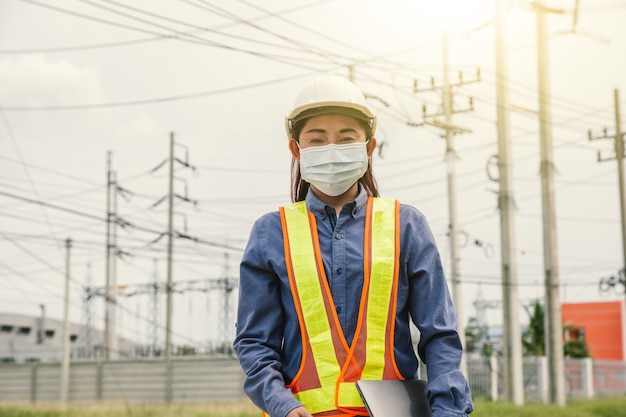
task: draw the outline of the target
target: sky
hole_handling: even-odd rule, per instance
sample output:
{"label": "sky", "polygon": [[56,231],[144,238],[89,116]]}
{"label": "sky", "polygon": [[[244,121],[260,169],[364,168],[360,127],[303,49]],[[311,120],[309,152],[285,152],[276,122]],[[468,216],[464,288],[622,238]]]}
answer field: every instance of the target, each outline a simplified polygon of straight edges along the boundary
{"label": "sky", "polygon": [[[174,240],[173,280],[186,290],[174,295],[174,340],[192,345],[232,336],[232,327],[222,329],[224,296],[219,290],[200,291],[197,282],[237,277],[240,258],[254,219],[289,202],[289,154],[283,120],[300,88],[317,75],[331,73],[349,77],[362,89],[378,116],[378,150],[372,162],[382,195],[415,206],[426,215],[441,251],[442,260],[449,269],[448,216],[444,131],[425,122],[440,120],[444,71],[443,34],[448,33],[448,77],[454,85],[454,124],[469,131],[454,137],[463,318],[478,315],[474,303],[479,298],[492,304],[485,313],[489,325],[502,324],[499,226],[497,168],[492,157],[497,154],[494,1],[322,0],[277,1],[139,0],[131,3],[111,0],[2,0],[0,10],[0,312],[39,315],[42,303],[49,317],[62,318],[67,253],[64,242],[70,238],[70,319],[85,323],[85,288],[100,289],[105,285],[107,167],[114,171],[118,182],[117,212],[123,226],[116,227],[118,251],[116,282],[121,286],[118,333],[143,343],[152,339],[150,296],[131,293],[131,288],[166,279],[166,252],[168,172],[170,137],[174,138],[176,162],[174,187],[176,198],[173,228],[186,237]],[[622,119],[626,102],[626,0],[580,0],[576,14],[576,1],[555,0],[544,2],[556,12],[548,15],[548,73],[555,174],[555,204],[560,293],[562,303],[623,299],[622,293],[599,291],[599,280],[617,273],[623,265],[617,166],[611,139],[588,140],[589,130],[594,137],[615,135],[614,89],[621,91]],[[536,16],[528,2],[506,0],[506,55],[515,199],[515,240],[521,323],[528,321],[523,306],[544,296]],[[92,326],[103,327],[103,300],[94,296],[91,305]],[[165,316],[165,301],[159,299],[159,317]],[[236,300],[236,290],[229,296],[231,307]]]}

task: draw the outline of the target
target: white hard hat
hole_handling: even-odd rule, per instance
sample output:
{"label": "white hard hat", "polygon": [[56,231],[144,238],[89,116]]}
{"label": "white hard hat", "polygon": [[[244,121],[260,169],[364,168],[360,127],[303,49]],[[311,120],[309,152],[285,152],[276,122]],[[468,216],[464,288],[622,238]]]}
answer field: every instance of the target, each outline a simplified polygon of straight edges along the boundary
{"label": "white hard hat", "polygon": [[338,76],[322,76],[315,79],[299,93],[295,101],[293,110],[286,116],[285,125],[288,137],[292,138],[292,130],[295,123],[300,120],[319,115],[334,113],[345,114],[363,120],[371,127],[373,134],[376,128],[376,116],[370,109],[362,92],[352,82]]}

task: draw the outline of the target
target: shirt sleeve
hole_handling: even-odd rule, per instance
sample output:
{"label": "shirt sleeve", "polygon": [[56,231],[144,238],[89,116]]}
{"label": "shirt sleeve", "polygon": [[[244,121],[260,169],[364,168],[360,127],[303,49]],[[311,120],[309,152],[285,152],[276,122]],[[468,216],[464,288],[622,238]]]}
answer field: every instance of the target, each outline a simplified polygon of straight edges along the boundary
{"label": "shirt sleeve", "polygon": [[456,416],[465,416],[473,411],[473,406],[469,386],[464,375],[460,370],[462,347],[457,328],[457,319],[449,292],[439,252],[429,226],[423,214],[414,208],[404,210],[407,248],[407,262],[410,291],[410,309],[412,320],[421,333],[417,351],[427,367],[428,383],[426,392],[431,404],[433,417]]}
{"label": "shirt sleeve", "polygon": [[245,375],[243,389],[253,402],[272,417],[285,417],[288,412],[302,404],[295,399],[290,389],[285,387],[285,382],[281,369],[281,357],[284,321],[280,298],[280,280],[273,270],[266,254],[267,244],[277,245],[281,242],[267,242],[267,228],[274,226],[268,217],[264,216],[255,223],[240,266],[240,282],[236,333],[233,346]]}

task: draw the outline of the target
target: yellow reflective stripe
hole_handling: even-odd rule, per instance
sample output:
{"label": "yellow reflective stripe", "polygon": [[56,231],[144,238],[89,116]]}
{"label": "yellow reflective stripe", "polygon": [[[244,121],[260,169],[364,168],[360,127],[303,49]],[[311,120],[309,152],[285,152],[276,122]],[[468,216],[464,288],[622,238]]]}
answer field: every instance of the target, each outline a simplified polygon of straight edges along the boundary
{"label": "yellow reflective stripe", "polygon": [[366,350],[366,362],[362,372],[361,379],[382,379],[385,357],[387,321],[389,312],[395,265],[395,199],[374,198],[372,214],[371,275],[368,296],[366,324],[367,333]]}
{"label": "yellow reflective stripe", "polygon": [[334,400],[335,384],[331,386],[326,386],[319,388],[302,391],[294,394],[294,397],[303,404],[311,414],[314,414],[335,409]]}
{"label": "yellow reflective stripe", "polygon": [[[312,234],[305,202],[298,202],[284,208],[285,223],[287,228],[292,266],[303,317],[307,332],[321,387],[294,393],[295,398],[302,402],[312,414],[332,410],[338,407],[362,407],[363,403],[354,382],[339,382],[338,404],[335,404],[335,392],[341,372],[334,349],[330,327],[324,303],[323,290],[319,280]],[[372,219],[365,219],[372,222],[371,239],[371,261],[370,284],[368,292],[366,324],[367,337],[366,344],[366,360],[361,379],[382,379],[385,360],[385,350],[387,322],[394,282],[395,257],[395,200],[375,198],[373,202]]]}
{"label": "yellow reflective stripe", "polygon": [[[287,227],[293,270],[298,292],[307,333],[318,373],[321,386],[334,390],[335,384],[340,371],[333,346],[331,332],[323,299],[322,289],[319,280],[315,254],[310,226],[305,202],[303,201],[285,207],[284,210]],[[334,395],[331,395],[332,402],[334,406]]]}
{"label": "yellow reflective stripe", "polygon": [[339,387],[338,402],[340,407],[364,407],[364,404],[358,391],[356,388],[356,382],[340,382]]}
{"label": "yellow reflective stripe", "polygon": [[[312,414],[331,410],[336,408],[334,401],[336,387],[334,383],[332,386],[327,386],[320,388],[308,390],[296,393],[294,396],[297,400],[306,405],[308,411]],[[338,402],[339,407],[363,407],[364,405],[354,382],[342,382],[339,386]],[[328,399],[332,399],[330,404]]]}

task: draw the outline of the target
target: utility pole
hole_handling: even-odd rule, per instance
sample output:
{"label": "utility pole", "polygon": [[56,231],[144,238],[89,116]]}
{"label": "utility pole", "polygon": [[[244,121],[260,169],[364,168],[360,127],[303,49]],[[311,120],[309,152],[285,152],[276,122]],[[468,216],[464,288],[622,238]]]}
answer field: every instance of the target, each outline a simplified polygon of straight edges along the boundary
{"label": "utility pole", "polygon": [[500,215],[501,252],[503,316],[504,332],[503,337],[505,399],[521,406],[524,402],[523,373],[521,339],[521,330],[519,324],[517,265],[515,243],[515,224],[514,219],[515,205],[512,175],[512,158],[510,134],[509,99],[507,84],[508,72],[506,54],[506,32],[504,2],[500,0],[495,0],[496,84],[498,148],[499,185],[498,204]]}
{"label": "utility pole", "polygon": [[[434,79],[431,79],[431,87],[424,89],[419,89],[416,80],[414,84],[414,92],[438,90],[442,89],[442,112],[435,114],[426,114],[426,108],[423,109],[424,124],[432,125],[444,130],[446,145],[446,151],[445,158],[446,162],[449,218],[448,233],[450,248],[450,277],[453,301],[457,317],[457,328],[463,347],[465,347],[465,327],[463,311],[463,300],[462,283],[460,271],[460,260],[458,236],[459,232],[457,211],[456,172],[455,164],[457,157],[454,146],[454,135],[462,133],[467,133],[471,131],[452,124],[452,115],[460,111],[473,111],[473,102],[470,97],[469,110],[454,110],[452,87],[481,80],[479,71],[475,80],[465,81],[460,73],[458,83],[451,84],[449,80],[448,47],[447,33],[443,32],[443,87],[435,87]],[[467,376],[467,362],[464,354],[461,360],[460,369]],[[428,118],[444,115],[444,122]]]}
{"label": "utility pole", "polygon": [[110,337],[111,331],[109,326],[110,322],[110,311],[109,307],[111,280],[110,268],[111,260],[111,218],[112,214],[111,203],[111,188],[112,184],[111,177],[111,151],[107,151],[107,174],[106,174],[107,190],[106,205],[107,203],[106,214],[106,248],[105,271],[105,286],[106,290],[105,301],[105,315],[103,349],[104,347],[105,360],[110,360]]}
{"label": "utility pole", "polygon": [[109,316],[110,320],[109,327],[110,331],[109,352],[109,359],[117,360],[119,351],[118,347],[117,328],[117,258],[118,254],[117,239],[118,211],[118,201],[117,199],[118,193],[117,172],[113,171],[112,174],[113,187],[112,191],[113,205],[113,216],[112,243],[113,255],[111,259],[111,286],[107,305],[110,310]]}
{"label": "utility pole", "polygon": [[545,7],[542,0],[536,0],[534,4],[537,20],[538,68],[538,84],[539,92],[541,180],[542,200],[544,263],[545,293],[545,336],[548,359],[548,369],[550,384],[550,401],[555,404],[563,406],[566,402],[565,393],[562,320],[559,290],[559,275],[555,207],[553,149],[551,129],[551,117],[548,54],[547,13],[558,12]]}
{"label": "utility pole", "polygon": [[117,209],[117,198],[118,188],[116,172],[112,171],[111,166],[111,152],[107,152],[107,214],[106,219],[107,223],[106,230],[107,235],[105,275],[107,292],[105,299],[105,320],[104,345],[105,360],[116,359],[118,350],[117,344],[116,321],[116,315],[117,303],[116,299],[117,283],[117,226],[118,222]]}
{"label": "utility pole", "polygon": [[[457,196],[456,183],[456,161],[457,157],[454,146],[454,134],[452,129],[446,127],[445,131],[446,149],[447,182],[449,217],[449,231],[451,274],[453,298],[458,321],[457,324],[462,345],[465,349],[466,344],[465,337],[465,327],[462,300],[463,300],[461,276],[460,271],[460,260],[458,236]],[[443,65],[444,69],[443,84],[443,106],[444,118],[446,126],[452,126],[453,97],[449,79],[448,46],[447,32],[443,34]],[[463,353],[460,366],[461,371],[468,376],[466,354]]]}
{"label": "utility pole", "polygon": [[172,131],[170,134],[169,159],[169,180],[168,203],[168,226],[167,261],[167,275],[166,306],[166,329],[165,352],[165,359],[169,360],[171,356],[171,352],[172,348],[171,343],[172,321],[172,285],[173,255],[173,205],[174,195],[173,191],[174,169],[174,134]]}
{"label": "utility pole", "polygon": [[626,274],[626,202],[624,176],[624,135],[621,126],[621,120],[619,90],[615,88],[614,92],[615,112],[616,129],[615,138],[615,150],[617,159],[620,193],[620,207],[622,234],[622,253],[623,259],[622,268]]}
{"label": "utility pole", "polygon": [[64,296],[64,307],[63,324],[62,347],[61,374],[60,399],[62,407],[65,407],[68,399],[69,385],[70,350],[70,339],[69,316],[69,296],[70,274],[70,258],[71,240],[66,238],[66,270]]}
{"label": "utility pole", "polygon": [[[197,202],[188,198],[186,184],[185,187],[185,195],[174,194],[174,163],[177,162],[187,168],[190,168],[195,171],[195,167],[189,164],[189,157],[187,148],[185,152],[185,159],[183,160],[175,157],[174,152],[174,133],[170,132],[169,157],[167,162],[169,162],[168,189],[168,193],[167,197],[168,203],[168,211],[167,215],[168,221],[168,228],[167,235],[168,239],[167,246],[167,281],[166,294],[167,298],[166,313],[165,356],[166,361],[170,359],[172,352],[172,327],[173,305],[172,294],[173,296],[173,252],[174,230],[173,220],[174,210],[174,197],[187,202],[197,204]],[[192,239],[189,235],[178,233],[178,237]],[[158,169],[165,164],[163,163],[156,167],[153,171]],[[163,198],[153,205],[153,207],[165,199]]]}
{"label": "utility pole", "polygon": [[620,204],[622,243],[622,253],[623,259],[622,268],[626,274],[626,202],[624,176],[624,135],[621,126],[621,117],[619,95],[619,89],[614,89],[615,115],[616,126],[615,141],[615,149],[617,161],[620,192]]}
{"label": "utility pole", "polygon": [[619,90],[614,88],[615,123],[615,136],[613,137],[607,135],[605,128],[603,137],[592,137],[591,130],[589,133],[589,140],[602,139],[614,139],[614,143],[615,157],[603,158],[598,151],[597,158],[598,162],[603,162],[614,159],[617,159],[620,208],[621,226],[622,248],[622,267],[625,274],[626,272],[626,196],[624,174],[624,134],[621,125],[621,116]]}

